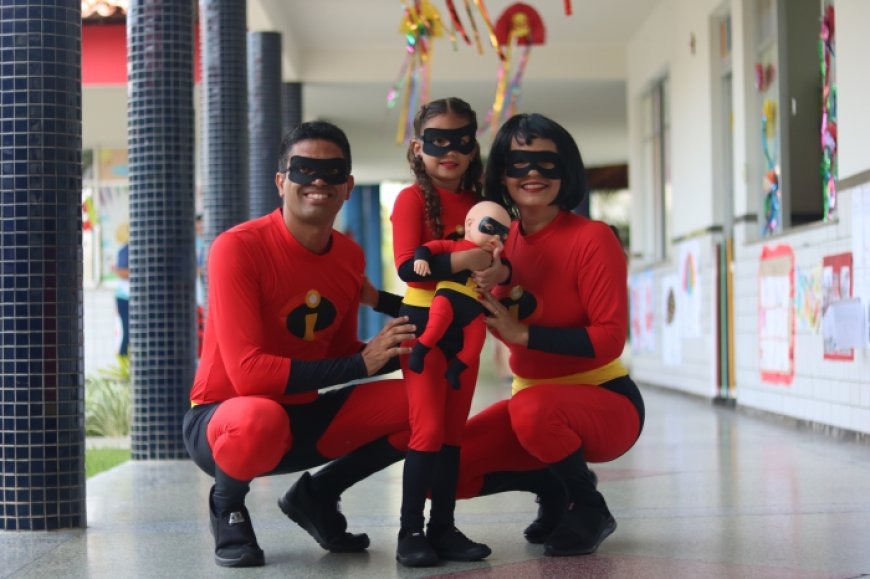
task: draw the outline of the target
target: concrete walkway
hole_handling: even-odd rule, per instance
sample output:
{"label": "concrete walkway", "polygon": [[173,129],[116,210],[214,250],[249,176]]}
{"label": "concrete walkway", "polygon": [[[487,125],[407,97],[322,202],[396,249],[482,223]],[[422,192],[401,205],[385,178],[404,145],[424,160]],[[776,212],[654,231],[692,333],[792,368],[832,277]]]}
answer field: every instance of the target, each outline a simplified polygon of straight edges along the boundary
{"label": "concrete walkway", "polygon": [[[208,529],[207,498],[211,481],[188,461],[141,461],[125,463],[88,480],[88,530],[49,532],[0,532],[0,576],[22,578],[177,578],[182,577],[407,578],[431,576],[472,578],[585,577],[612,578],[850,578],[870,576],[870,445],[836,439],[677,394],[646,388],[647,426],[636,448],[615,462],[595,466],[603,492],[620,526],[593,556],[544,558],[541,547],[525,543],[521,530],[534,518],[536,507],[530,494],[510,493],[458,503],[458,525],[473,538],[489,543],[494,553],[482,563],[449,563],[436,568],[409,570],[394,562],[401,484],[401,462],[348,490],[341,505],[352,530],[368,532],[373,543],[366,554],[330,555],[278,510],[275,500],[296,480],[297,474],[254,481],[248,504],[267,563],[264,568],[231,570],[217,567],[212,560],[213,543]],[[506,393],[507,387],[492,380],[479,385],[476,408]]]}

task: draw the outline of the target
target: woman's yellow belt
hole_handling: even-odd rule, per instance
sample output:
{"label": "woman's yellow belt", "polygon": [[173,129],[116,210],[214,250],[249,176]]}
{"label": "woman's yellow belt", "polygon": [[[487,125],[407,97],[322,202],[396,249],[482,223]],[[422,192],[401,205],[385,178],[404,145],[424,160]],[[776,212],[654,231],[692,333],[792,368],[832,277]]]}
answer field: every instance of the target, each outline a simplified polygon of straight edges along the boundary
{"label": "woman's yellow belt", "polygon": [[618,358],[609,363],[595,369],[564,376],[548,378],[526,378],[515,375],[512,384],[512,395],[516,395],[520,391],[536,384],[576,384],[599,385],[611,380],[628,375],[628,371]]}

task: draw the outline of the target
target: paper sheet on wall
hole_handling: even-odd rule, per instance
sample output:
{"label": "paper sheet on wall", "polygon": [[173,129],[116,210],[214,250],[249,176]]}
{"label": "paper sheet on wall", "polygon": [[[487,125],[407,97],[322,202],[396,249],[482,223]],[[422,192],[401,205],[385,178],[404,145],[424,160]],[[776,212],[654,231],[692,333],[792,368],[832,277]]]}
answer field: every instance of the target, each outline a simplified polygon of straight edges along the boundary
{"label": "paper sheet on wall", "polygon": [[794,253],[791,247],[787,245],[763,248],[759,270],[758,330],[759,334],[759,362],[762,380],[771,383],[790,385],[794,377]]}
{"label": "paper sheet on wall", "polygon": [[701,322],[702,313],[701,290],[701,277],[699,264],[701,255],[701,245],[699,240],[690,240],[679,245],[679,290],[678,297],[680,308],[681,333],[683,337],[690,338],[700,337],[702,333]]}
{"label": "paper sheet on wall", "polygon": [[678,297],[680,283],[678,274],[671,274],[661,278],[661,300],[660,304],[662,319],[662,361],[668,365],[678,365],[682,364],[681,333],[681,323],[680,318],[682,314]]}
{"label": "paper sheet on wall", "polygon": [[653,272],[641,272],[631,276],[629,285],[630,291],[630,340],[632,351],[636,353],[647,352],[651,353],[656,351],[656,344],[654,327]]}
{"label": "paper sheet on wall", "polygon": [[870,231],[870,183],[852,189],[852,205],[851,209],[852,229],[852,248],[854,275],[853,280],[853,295],[862,301],[866,332],[865,331],[862,347],[870,346]]}
{"label": "paper sheet on wall", "polygon": [[798,329],[802,331],[808,331],[814,334],[819,334],[822,315],[823,294],[822,289],[822,267],[820,263],[811,268],[796,268],[795,289],[795,311]]}
{"label": "paper sheet on wall", "polygon": [[826,348],[836,352],[861,347],[865,338],[865,322],[861,300],[856,298],[852,298],[831,303],[827,308],[824,314],[822,324],[823,336]]}

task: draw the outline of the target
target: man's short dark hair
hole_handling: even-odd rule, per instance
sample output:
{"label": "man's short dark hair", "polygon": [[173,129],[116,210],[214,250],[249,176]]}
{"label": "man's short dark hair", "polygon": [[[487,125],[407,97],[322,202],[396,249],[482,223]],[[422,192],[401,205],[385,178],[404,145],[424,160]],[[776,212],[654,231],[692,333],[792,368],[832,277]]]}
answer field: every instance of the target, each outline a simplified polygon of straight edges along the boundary
{"label": "man's short dark hair", "polygon": [[296,143],[307,140],[324,140],[336,144],[342,151],[347,164],[348,173],[350,173],[352,164],[350,145],[346,135],[340,128],[333,124],[325,121],[303,122],[286,133],[282,140],[278,166],[278,172],[288,171],[291,150]]}

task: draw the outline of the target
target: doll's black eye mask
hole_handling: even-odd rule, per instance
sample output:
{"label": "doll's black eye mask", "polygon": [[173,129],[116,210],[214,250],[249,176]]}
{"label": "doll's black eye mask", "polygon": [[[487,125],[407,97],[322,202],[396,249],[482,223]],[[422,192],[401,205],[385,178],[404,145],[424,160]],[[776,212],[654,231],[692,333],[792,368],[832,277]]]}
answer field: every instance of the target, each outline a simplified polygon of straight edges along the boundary
{"label": "doll's black eye mask", "polygon": [[509,232],[509,228],[492,217],[486,216],[481,219],[478,226],[479,231],[487,235],[497,235],[503,244]]}
{"label": "doll's black eye mask", "polygon": [[512,150],[508,155],[505,174],[509,177],[516,178],[523,177],[529,174],[532,170],[536,170],[541,176],[550,179],[561,179],[562,175],[562,162],[558,153],[547,151],[538,151]]}
{"label": "doll's black eye mask", "polygon": [[464,155],[471,154],[474,150],[476,143],[475,128],[470,124],[457,129],[444,129],[428,128],[424,130],[422,135],[423,147],[423,152],[431,156],[439,157],[444,155],[451,151],[456,151]]}
{"label": "doll's black eye mask", "polygon": [[302,185],[309,185],[319,178],[331,185],[340,185],[346,183],[349,177],[349,172],[347,168],[347,161],[343,158],[318,159],[299,156],[292,156],[290,162],[287,173],[292,182]]}

